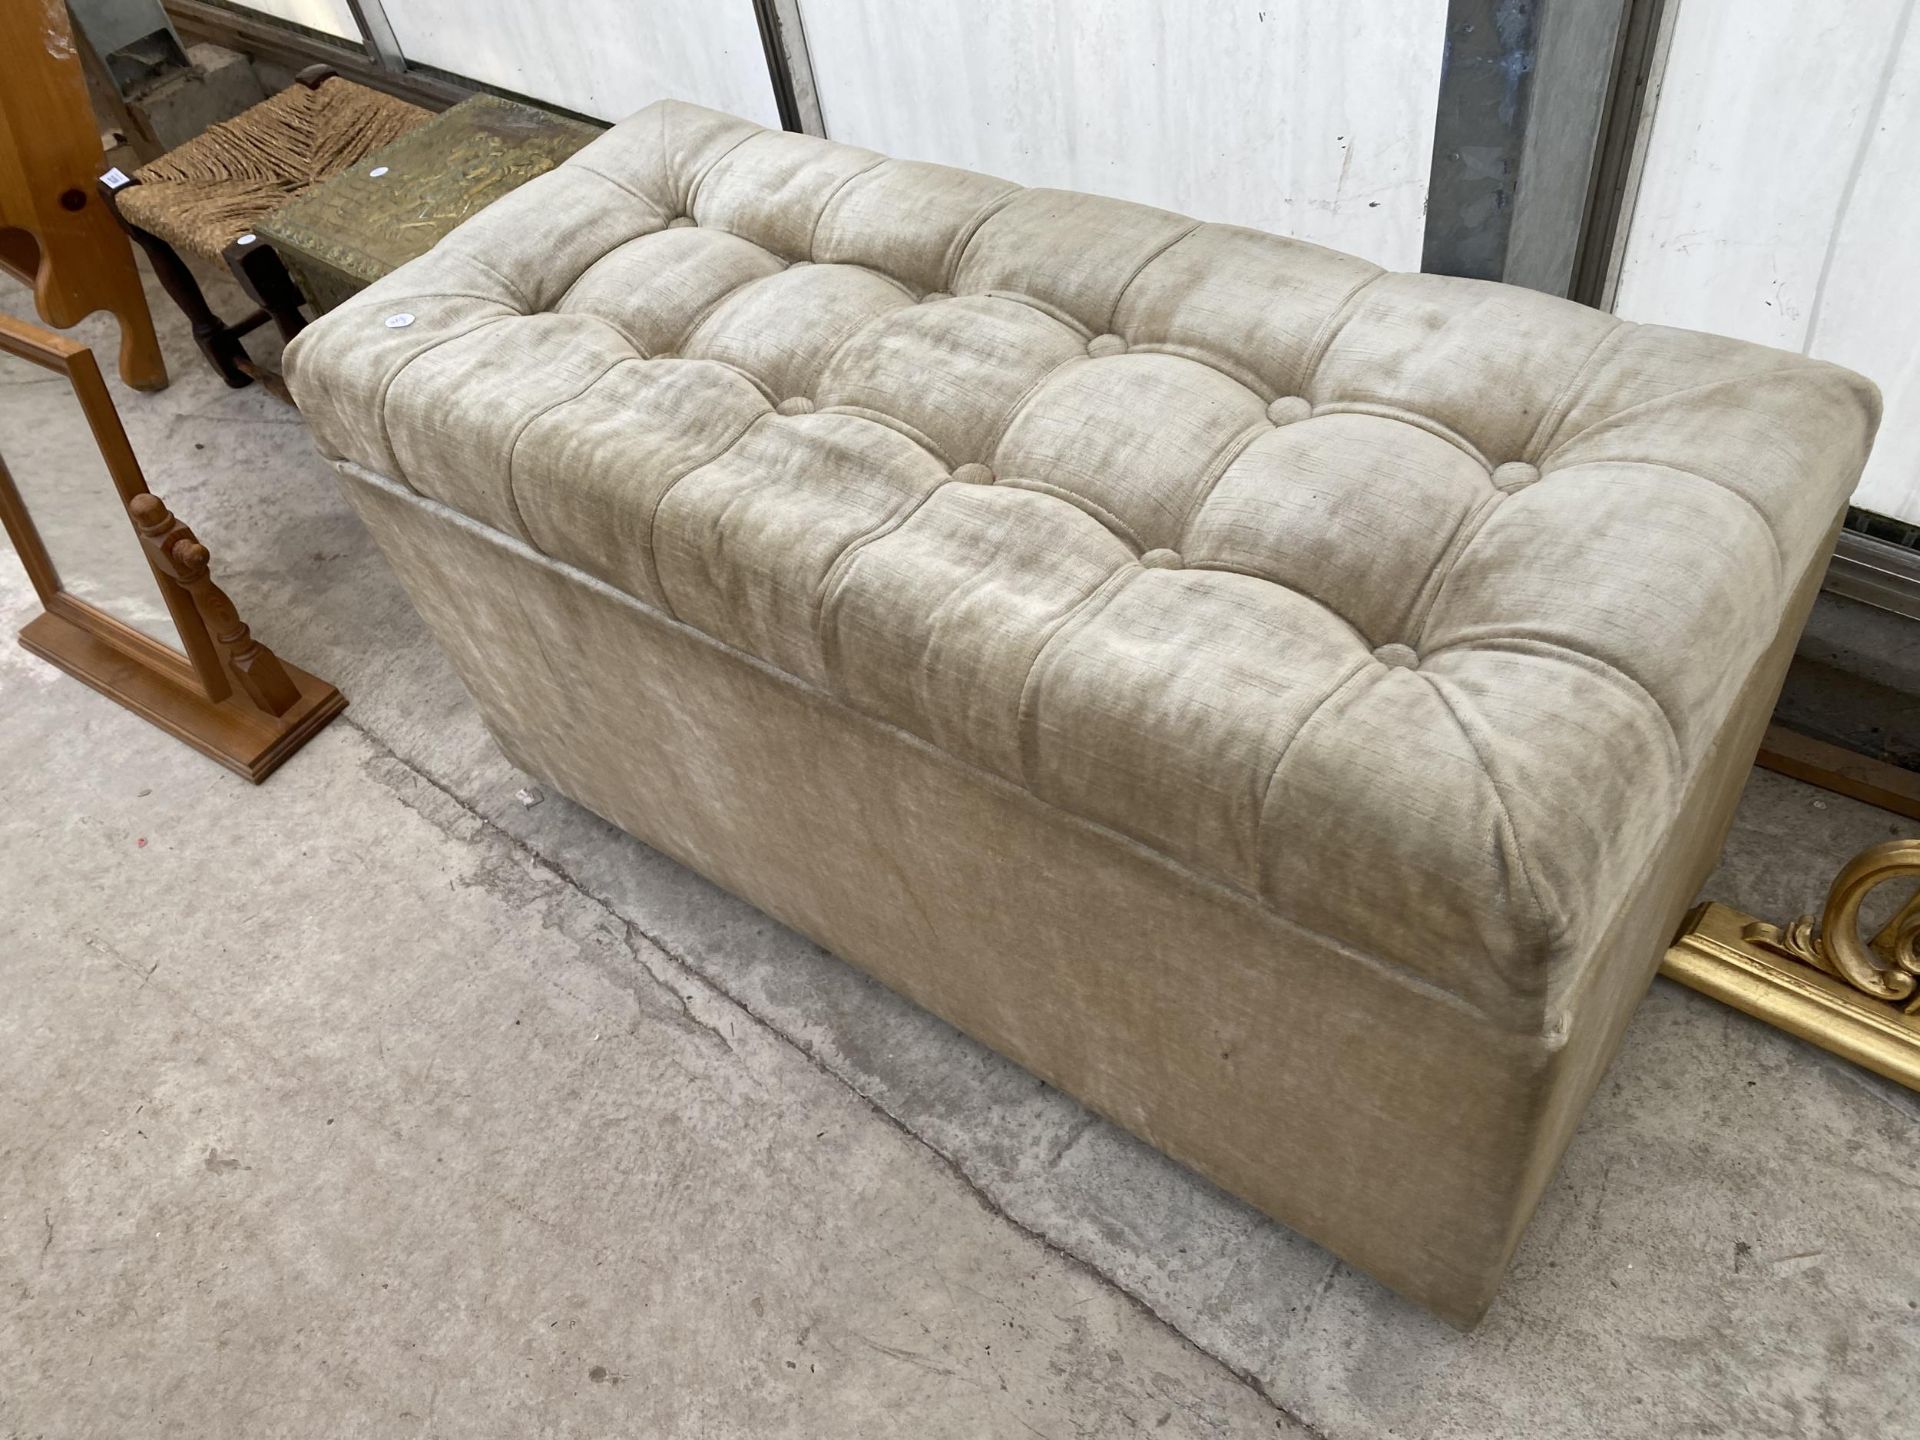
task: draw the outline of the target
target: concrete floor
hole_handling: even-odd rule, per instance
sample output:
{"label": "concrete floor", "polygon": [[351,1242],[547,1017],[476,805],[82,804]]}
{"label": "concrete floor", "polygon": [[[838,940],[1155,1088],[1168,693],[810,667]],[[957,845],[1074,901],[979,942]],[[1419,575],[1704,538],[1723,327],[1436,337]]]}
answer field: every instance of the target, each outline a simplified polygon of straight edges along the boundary
{"label": "concrete floor", "polygon": [[[1920,1100],[1664,981],[1639,1014],[1486,1322],[1462,1336],[1186,1173],[740,903],[552,794],[531,807],[289,410],[255,389],[230,393],[200,366],[175,312],[155,298],[176,383],[154,397],[115,391],[152,487],[195,527],[260,635],[349,694],[353,708],[263,788],[253,789],[9,644],[0,653],[0,1436],[894,1436],[1317,1435],[1329,1437],[1912,1436],[1920,1433]],[[1757,772],[1712,895],[1773,916],[1813,907],[1842,858],[1905,827],[1890,815]],[[12,632],[35,608],[13,560],[0,561],[0,628]],[[112,326],[93,320],[80,333],[111,356]]]}

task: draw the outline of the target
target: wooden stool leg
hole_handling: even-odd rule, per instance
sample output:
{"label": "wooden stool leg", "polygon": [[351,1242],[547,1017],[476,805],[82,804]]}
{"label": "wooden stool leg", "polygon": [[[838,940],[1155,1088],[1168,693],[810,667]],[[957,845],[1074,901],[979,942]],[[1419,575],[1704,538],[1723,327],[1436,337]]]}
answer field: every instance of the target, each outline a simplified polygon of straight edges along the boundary
{"label": "wooden stool leg", "polygon": [[247,234],[230,243],[223,252],[223,257],[244,292],[267,312],[285,340],[291,340],[307,324],[300,310],[305,299],[277,254],[267,242]]}
{"label": "wooden stool leg", "polygon": [[146,252],[163,287],[189,320],[194,339],[201,352],[232,388],[241,388],[252,382],[242,368],[247,361],[246,351],[239,338],[212,312],[194,276],[170,245],[158,237],[134,227],[133,236]]}
{"label": "wooden stool leg", "polygon": [[163,288],[189,320],[196,346],[232,388],[241,388],[252,382],[243,368],[249,360],[236,331],[219,320],[208,304],[198,282],[170,244],[128,220],[118,209],[117,194],[139,182],[112,171],[100,181],[100,192],[120,224],[147,255]]}

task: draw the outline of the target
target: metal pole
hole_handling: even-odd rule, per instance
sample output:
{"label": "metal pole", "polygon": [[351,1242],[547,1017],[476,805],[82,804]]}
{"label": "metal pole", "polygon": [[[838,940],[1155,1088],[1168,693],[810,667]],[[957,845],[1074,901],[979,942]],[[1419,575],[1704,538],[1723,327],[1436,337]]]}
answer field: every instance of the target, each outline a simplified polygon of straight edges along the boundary
{"label": "metal pole", "polygon": [[824,137],[826,133],[806,41],[798,0],[754,0],[754,7],[770,77],[782,125],[786,130]]}
{"label": "metal pole", "polygon": [[1610,192],[1595,184],[1609,122],[1618,136],[1625,122],[1612,102],[1621,92],[1621,65],[1631,49],[1636,64],[1645,52],[1622,42],[1649,29],[1628,22],[1646,0],[1450,0],[1429,189],[1423,268],[1430,272],[1506,281],[1562,296],[1574,291],[1583,256],[1596,254],[1590,220]]}
{"label": "metal pole", "polygon": [[395,74],[405,74],[407,66],[381,0],[347,0],[347,5],[368,50],[381,68]]}

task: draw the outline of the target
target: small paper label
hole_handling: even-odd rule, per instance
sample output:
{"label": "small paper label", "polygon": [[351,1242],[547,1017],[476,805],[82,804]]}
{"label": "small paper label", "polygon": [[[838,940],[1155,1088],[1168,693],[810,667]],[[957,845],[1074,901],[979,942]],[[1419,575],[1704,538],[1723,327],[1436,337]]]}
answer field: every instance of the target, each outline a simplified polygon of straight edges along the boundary
{"label": "small paper label", "polygon": [[116,189],[130,183],[130,177],[117,167],[112,167],[102,177],[102,181],[108,186]]}

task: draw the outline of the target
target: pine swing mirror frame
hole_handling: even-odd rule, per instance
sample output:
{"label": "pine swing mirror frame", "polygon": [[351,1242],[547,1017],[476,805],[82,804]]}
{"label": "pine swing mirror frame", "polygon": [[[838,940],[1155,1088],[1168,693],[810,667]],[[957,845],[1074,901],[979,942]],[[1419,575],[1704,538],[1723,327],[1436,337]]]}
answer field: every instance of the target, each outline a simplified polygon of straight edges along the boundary
{"label": "pine swing mirror frame", "polygon": [[0,315],[0,351],[66,377],[182,644],[177,650],[68,590],[5,461],[6,436],[0,433],[0,517],[43,608],[18,634],[24,648],[252,782],[259,783],[346,707],[335,687],[284,661],[251,635],[228,596],[210,579],[208,551],[148,488],[93,353],[84,344],[10,316]]}

